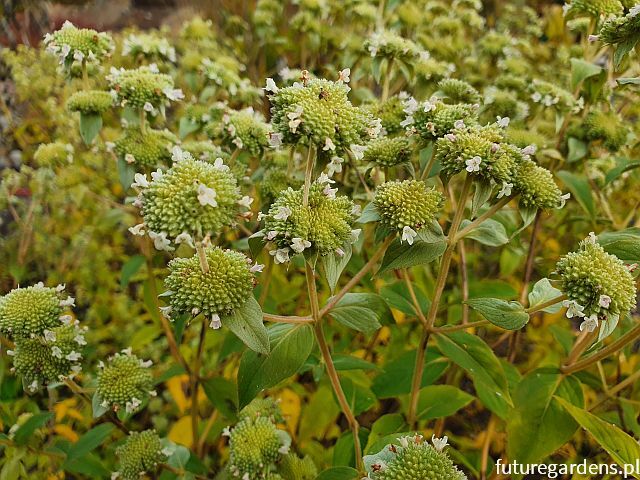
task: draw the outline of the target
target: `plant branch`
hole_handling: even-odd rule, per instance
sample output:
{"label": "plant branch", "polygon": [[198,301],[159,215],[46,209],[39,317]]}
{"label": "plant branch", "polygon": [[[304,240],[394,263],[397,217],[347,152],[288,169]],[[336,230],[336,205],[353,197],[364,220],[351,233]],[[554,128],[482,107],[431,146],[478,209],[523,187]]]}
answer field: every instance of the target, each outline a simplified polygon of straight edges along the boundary
{"label": "plant branch", "polygon": [[509,203],[512,198],[508,197],[504,197],[496,203],[485,212],[459,231],[456,236],[455,241],[458,241],[467,235],[473,230],[479,226],[486,220],[493,216],[497,212]]}

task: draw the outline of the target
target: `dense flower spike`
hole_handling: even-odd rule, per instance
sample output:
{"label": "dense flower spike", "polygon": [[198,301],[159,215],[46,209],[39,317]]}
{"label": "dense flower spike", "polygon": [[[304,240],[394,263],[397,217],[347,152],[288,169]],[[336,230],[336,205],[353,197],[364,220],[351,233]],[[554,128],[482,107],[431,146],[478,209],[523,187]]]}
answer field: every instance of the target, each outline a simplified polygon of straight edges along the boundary
{"label": "dense flower spike", "polygon": [[556,267],[556,272],[560,275],[561,289],[568,297],[572,301],[583,307],[581,316],[587,317],[594,315],[601,317],[626,315],[636,305],[636,291],[635,282],[628,267],[614,255],[607,253],[597,241],[597,237],[593,234],[581,242],[578,250],[570,253],[561,258]]}
{"label": "dense flower spike", "polygon": [[218,247],[206,247],[205,252],[209,268],[208,272],[203,272],[197,254],[189,258],[175,258],[169,264],[169,274],[165,280],[171,314],[189,313],[195,315],[201,313],[208,317],[229,315],[246,302],[252,293],[254,283],[254,275],[251,269],[250,260],[244,254],[229,250],[224,250]]}
{"label": "dense flower spike", "polygon": [[312,480],[316,479],[318,472],[317,468],[312,459],[308,456],[301,458],[294,453],[290,453],[284,456],[283,455],[279,468],[280,474],[284,480]]}
{"label": "dense flower spike", "polygon": [[202,239],[207,235],[215,235],[224,227],[232,224],[239,208],[238,202],[241,197],[235,178],[221,160],[212,164],[193,159],[190,154],[179,149],[174,149],[173,155],[175,164],[165,172],[155,172],[149,182],[145,176],[140,175],[140,183],[135,183],[141,190],[140,198],[145,230],[173,239],[184,233],[196,239]]}
{"label": "dense flower spike", "polygon": [[379,186],[375,193],[374,204],[382,219],[383,223],[395,230],[402,232],[408,228],[416,232],[429,225],[436,217],[444,201],[443,195],[434,189],[429,187],[422,181],[410,180],[403,181],[390,181]]}
{"label": "dense flower spike", "polygon": [[59,326],[61,322],[61,317],[65,308],[74,305],[74,300],[71,296],[66,299],[61,295],[64,289],[62,285],[56,288],[45,287],[41,282],[33,286],[22,288],[17,288],[0,298],[0,332],[12,338],[30,338],[42,335],[46,330]]}
{"label": "dense flower spike", "polygon": [[97,377],[97,394],[101,401],[101,405],[105,408],[112,408],[116,410],[123,408],[129,413],[133,413],[137,411],[143,402],[151,396],[155,396],[153,377],[149,368],[151,361],[143,361],[131,353],[131,349],[127,349],[109,358],[105,365],[101,362]]}
{"label": "dense flower spike", "polygon": [[220,146],[216,145],[210,141],[188,141],[181,144],[181,148],[186,152],[190,153],[195,159],[207,162],[208,163],[215,164],[216,159],[220,158],[224,161],[229,159],[230,155],[221,148]]}
{"label": "dense flower spike", "polygon": [[290,175],[287,171],[286,167],[276,166],[272,166],[267,169],[260,184],[260,190],[262,198],[265,202],[271,202],[277,198],[281,193],[290,187],[297,190],[302,186],[303,181]]}
{"label": "dense flower spike", "polygon": [[611,16],[604,21],[599,33],[599,40],[608,45],[615,45],[627,43],[633,44],[634,40],[637,41],[638,30],[640,32],[640,8],[636,5],[632,6],[627,14],[623,16]]}
{"label": "dense flower spike", "polygon": [[171,158],[171,148],[177,141],[177,137],[167,130],[158,130],[146,129],[144,133],[138,127],[132,127],[124,130],[122,136],[116,140],[114,150],[116,154],[126,162],[141,167],[155,167],[170,162]]}
{"label": "dense flower spike", "polygon": [[274,422],[279,424],[285,422],[280,406],[280,399],[276,400],[270,397],[266,397],[264,398],[255,398],[239,412],[238,417],[241,420],[245,418],[254,419],[260,417],[265,417],[269,418]]}
{"label": "dense flower spike", "polygon": [[290,87],[280,88],[273,86],[267,91],[272,105],[272,124],[275,131],[281,134],[283,143],[290,144],[308,141],[321,152],[325,152],[329,155],[349,149],[353,145],[362,145],[367,139],[376,137],[381,127],[377,128],[376,123],[371,115],[363,110],[352,105],[348,98],[349,86],[341,81],[335,82],[322,79],[310,79]]}
{"label": "dense flower spike", "polygon": [[626,125],[622,122],[618,116],[610,112],[603,112],[599,110],[597,111],[591,111],[585,118],[583,122],[584,136],[586,140],[593,141],[601,141],[604,147],[610,151],[615,152],[621,148],[626,143],[628,132]]}
{"label": "dense flower spike", "polygon": [[232,476],[238,478],[265,479],[272,470],[274,465],[283,455],[288,453],[290,441],[286,432],[277,429],[273,421],[266,417],[258,417],[254,419],[246,418],[238,423],[229,433],[229,442],[230,454],[228,467]]}
{"label": "dense flower spike", "polygon": [[86,329],[81,329],[76,322],[70,318],[63,324],[45,330],[41,336],[30,338],[17,338],[15,349],[12,353],[15,372],[22,377],[25,389],[31,392],[35,391],[41,386],[76,374],[81,371],[80,361],[82,357],[82,352],[86,343],[84,335]]}
{"label": "dense flower spike", "polygon": [[150,67],[144,66],[134,70],[116,69],[112,69],[110,74],[107,78],[113,91],[117,102],[122,106],[128,106],[133,108],[142,109],[147,105],[154,109],[163,107],[172,101],[176,101],[184,98],[181,90],[174,88],[173,79],[168,75],[162,74]]}
{"label": "dense flower spike", "polygon": [[163,60],[176,63],[176,53],[175,49],[166,38],[153,33],[138,33],[131,34],[124,40],[122,52],[123,56],[143,57],[149,60]]}
{"label": "dense flower spike", "polygon": [[337,196],[335,189],[331,188],[331,180],[320,180],[311,186],[307,206],[303,206],[303,189],[297,190],[288,187],[271,206],[268,213],[265,217],[265,239],[274,243],[278,249],[271,252],[277,263],[284,263],[289,260],[289,255],[301,253],[308,248],[314,249],[321,255],[326,255],[337,251],[353,238],[352,224],[356,216],[357,211],[353,202],[345,196]]}
{"label": "dense flower spike", "polygon": [[430,100],[421,103],[417,103],[414,107],[409,101],[404,111],[408,114],[404,122],[407,126],[408,130],[417,132],[423,140],[434,140],[441,137],[455,129],[460,122],[464,125],[470,126],[476,124],[477,114],[477,106],[466,104],[454,104],[450,105],[445,103],[433,96]]}
{"label": "dense flower spike", "polygon": [[422,439],[421,434],[399,438],[397,444],[389,445],[381,452],[376,455],[365,456],[365,464],[368,470],[368,478],[378,480],[466,480],[466,475],[456,467],[443,449],[448,438],[440,439],[433,438],[433,446]]}
{"label": "dense flower spike", "polygon": [[44,43],[47,47],[47,51],[52,52],[60,58],[60,63],[68,67],[75,61],[100,60],[109,54],[113,49],[113,41],[110,36],[106,33],[84,28],[80,29],[76,28],[71,22],[66,21],[61,29],[51,34],[45,34]]}
{"label": "dense flower spike", "polygon": [[233,111],[223,116],[222,134],[221,136],[226,144],[232,149],[236,148],[247,151],[254,156],[260,156],[269,145],[269,125],[265,123],[262,115],[250,108],[239,111]]}
{"label": "dense flower spike", "polygon": [[623,4],[618,0],[572,0],[567,4],[565,6],[565,12],[567,16],[586,14],[595,17],[599,17],[602,15],[620,15],[623,11]]}
{"label": "dense flower spike", "polygon": [[438,96],[441,96],[446,103],[478,104],[481,99],[479,92],[467,82],[457,79],[449,78],[441,80],[438,84]]}
{"label": "dense flower spike", "polygon": [[52,142],[54,143],[43,144],[39,145],[34,155],[34,159],[38,166],[46,167],[50,167],[58,165],[71,163],[73,161],[74,149],[71,144],[60,142]]}
{"label": "dense flower spike", "polygon": [[410,40],[402,37],[390,31],[374,32],[365,42],[364,47],[371,57],[383,57],[397,59],[409,60],[414,59],[419,56],[421,51],[417,44]]}
{"label": "dense flower spike", "polygon": [[383,167],[389,167],[409,161],[411,153],[410,141],[405,137],[381,137],[370,142],[365,150],[363,160],[366,162],[372,162]]}
{"label": "dense flower spike", "polygon": [[404,127],[402,124],[406,117],[405,108],[405,102],[407,98],[407,94],[400,94],[391,97],[384,102],[371,104],[365,107],[373,116],[374,118],[378,118],[381,120],[383,132],[387,135],[397,134],[404,131]]}
{"label": "dense flower spike", "polygon": [[92,90],[88,91],[79,91],[75,93],[67,100],[67,110],[80,112],[84,114],[100,114],[110,109],[113,104],[113,97],[109,92],[96,90]]}
{"label": "dense flower spike", "polygon": [[538,165],[533,161],[529,159],[524,159],[519,165],[513,179],[514,191],[520,194],[520,205],[527,207],[544,209],[561,208],[568,197],[564,196],[556,184],[550,171]]}
{"label": "dense flower spike", "polygon": [[119,474],[115,478],[126,480],[138,480],[146,473],[153,473],[157,468],[159,463],[164,463],[167,459],[167,449],[164,448],[158,435],[155,430],[146,430],[141,432],[130,432],[124,444],[120,445],[116,450],[116,454],[119,460]]}

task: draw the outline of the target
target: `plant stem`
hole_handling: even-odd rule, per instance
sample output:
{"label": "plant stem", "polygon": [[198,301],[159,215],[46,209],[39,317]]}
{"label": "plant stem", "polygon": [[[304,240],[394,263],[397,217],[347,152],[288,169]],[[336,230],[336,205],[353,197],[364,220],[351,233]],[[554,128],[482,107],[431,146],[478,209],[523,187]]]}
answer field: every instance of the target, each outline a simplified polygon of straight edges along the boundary
{"label": "plant stem", "polygon": [[458,247],[460,259],[460,266],[462,297],[463,302],[462,305],[462,324],[469,324],[469,306],[467,302],[469,298],[469,283],[467,265],[466,249],[463,238],[458,243]]}
{"label": "plant stem", "polygon": [[193,441],[193,447],[197,448],[199,441],[198,429],[199,417],[198,391],[199,383],[199,374],[206,335],[208,328],[206,319],[203,318],[196,357],[190,377],[191,389],[191,422]]}
{"label": "plant stem", "polygon": [[208,262],[204,248],[205,241],[200,242],[195,242],[196,249],[198,256],[199,261],[202,272],[206,274],[209,272],[209,267]]}
{"label": "plant stem", "polygon": [[410,405],[409,409],[408,422],[410,427],[415,426],[419,392],[421,386],[424,367],[424,361],[429,337],[436,318],[441,298],[443,294],[451,263],[452,258],[456,245],[456,235],[464,214],[466,202],[470,192],[473,180],[473,176],[467,175],[464,182],[457,207],[451,225],[448,235],[448,245],[442,257],[434,291],[432,302],[427,316],[427,320],[424,328],[422,334],[416,357],[416,361],[413,375]]}
{"label": "plant stem", "polygon": [[436,158],[435,155],[435,145],[433,145],[431,155],[422,173],[421,172],[420,180],[424,180],[427,178],[435,163]]}
{"label": "plant stem", "polygon": [[284,316],[266,313],[263,312],[263,317],[265,320],[277,323],[300,324],[309,323],[313,323],[314,321],[313,317],[309,316],[303,316],[305,317],[297,316]]}
{"label": "plant stem", "polygon": [[510,202],[511,198],[507,197],[504,197],[501,199],[484,213],[478,217],[457,233],[455,240],[456,242],[463,238],[485,221],[491,217]]}
{"label": "plant stem", "polygon": [[83,58],[82,61],[81,65],[83,82],[83,87],[84,91],[89,90],[89,82],[87,65],[86,58]]}
{"label": "plant stem", "polygon": [[610,398],[614,398],[617,393],[631,385],[637,381],[640,377],[640,370],[638,370],[632,374],[624,380],[611,388],[606,392],[606,396],[596,403],[587,410],[591,411],[595,409],[604,403]]}
{"label": "plant stem", "polygon": [[381,102],[385,102],[388,98],[389,94],[390,84],[391,77],[394,64],[394,59],[392,58],[388,61],[388,65],[383,82],[383,85],[381,97]]}
{"label": "plant stem", "polygon": [[315,162],[315,158],[313,155],[313,146],[309,145],[306,162],[305,179],[304,189],[303,196],[303,205],[304,207],[308,206],[309,194]]}
{"label": "plant stem", "polygon": [[140,107],[139,114],[139,120],[141,133],[144,134],[146,133],[146,113],[144,109]]}
{"label": "plant stem", "polygon": [[342,411],[346,418],[352,431],[357,468],[361,474],[364,470],[363,465],[362,450],[359,437],[359,424],[352,411],[343,390],[331,356],[331,353],[324,334],[318,301],[315,275],[311,266],[306,261],[305,268],[307,284],[313,319],[314,319],[314,331],[332,386],[337,398]]}
{"label": "plant stem", "polygon": [[451,326],[439,327],[433,327],[429,330],[433,333],[441,334],[456,331],[472,328],[478,327],[490,324],[489,320],[480,320],[478,321]]}
{"label": "plant stem", "polygon": [[568,297],[564,294],[563,294],[556,297],[533,307],[530,307],[524,310],[529,314],[535,313],[544,309],[550,306],[556,305],[558,303],[566,299]]}
{"label": "plant stem", "polygon": [[404,268],[402,271],[404,279],[412,301],[413,306],[416,312],[418,319],[426,326],[426,318],[422,311],[418,300],[407,268]]}

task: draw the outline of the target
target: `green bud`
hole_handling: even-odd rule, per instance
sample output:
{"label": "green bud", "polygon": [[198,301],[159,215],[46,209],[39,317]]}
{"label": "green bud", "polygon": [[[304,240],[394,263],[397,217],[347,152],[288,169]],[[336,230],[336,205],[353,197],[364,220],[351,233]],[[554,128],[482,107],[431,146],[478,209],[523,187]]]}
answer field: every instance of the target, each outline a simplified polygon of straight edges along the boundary
{"label": "green bud", "polygon": [[590,141],[601,141],[604,147],[610,151],[615,152],[625,145],[627,137],[628,131],[627,127],[615,113],[611,112],[604,112],[600,110],[593,110],[583,119],[583,126],[585,138]]}
{"label": "green bud", "polygon": [[413,121],[411,125],[420,136],[423,139],[427,141],[434,140],[443,136],[453,130],[457,121],[463,121],[465,125],[470,126],[477,124],[477,106],[466,104],[446,104],[436,97],[430,99],[417,105],[417,109],[411,114]]}
{"label": "green bud", "polygon": [[552,173],[548,170],[538,165],[533,161],[529,159],[524,159],[518,166],[513,181],[514,191],[520,194],[520,203],[523,207],[544,209],[559,208],[563,206],[564,202],[562,194],[555,182]]}
{"label": "green bud", "polygon": [[66,105],[68,110],[76,112],[80,112],[86,114],[99,114],[104,112],[111,108],[114,100],[112,96],[109,92],[96,90],[92,90],[88,91],[79,91],[74,93],[68,100]]}
{"label": "green bud", "polygon": [[410,141],[405,137],[381,137],[373,140],[368,144],[364,154],[364,162],[372,162],[383,167],[389,167],[410,161],[411,152]]}
{"label": "green bud", "polygon": [[283,441],[283,436],[272,421],[265,417],[259,417],[253,420],[246,418],[238,423],[229,433],[229,446],[230,450],[229,467],[230,472],[236,477],[241,478],[245,475],[252,479],[259,479],[264,477],[272,470],[272,466],[280,459],[282,455],[288,453],[288,444]]}
{"label": "green bud", "polygon": [[222,135],[223,141],[231,148],[245,150],[255,157],[260,156],[269,145],[269,127],[260,113],[254,111],[251,107],[240,111],[232,111],[223,117]]}
{"label": "green bud", "polygon": [[124,444],[123,444],[116,449],[116,454],[119,460],[119,472],[122,480],[139,480],[144,473],[150,473],[155,472],[159,463],[163,463],[167,460],[167,456],[163,451],[161,440],[155,430],[147,430],[140,432],[130,432]]}
{"label": "green bud", "polygon": [[456,79],[449,78],[441,80],[438,84],[438,90],[440,95],[445,99],[446,103],[478,104],[481,100],[479,92],[467,82]]}
{"label": "green bud", "polygon": [[44,38],[44,43],[47,47],[47,50],[59,56],[62,63],[95,59],[99,61],[109,54],[114,49],[113,41],[107,33],[102,32],[98,32],[92,29],[76,28],[71,22],[66,21],[61,29],[51,34],[46,34]]}
{"label": "green bud", "polygon": [[142,57],[151,60],[164,60],[176,63],[176,50],[166,38],[155,33],[149,32],[131,33],[125,40],[124,39],[122,53],[125,56]]}
{"label": "green bud", "polygon": [[144,66],[137,69],[131,70],[119,69],[121,70],[112,70],[112,72],[107,78],[111,88],[115,91],[115,95],[118,103],[123,106],[128,106],[135,109],[141,109],[146,107],[159,108],[168,104],[170,100],[174,101],[183,98],[182,91],[174,89],[173,79],[169,75],[158,73],[148,67]]}
{"label": "green bud", "polygon": [[629,42],[633,42],[637,37],[640,26],[640,16],[636,10],[628,12],[625,16],[612,16],[605,20],[599,33],[599,40],[608,45],[612,45],[623,44]]}
{"label": "green bud", "polygon": [[623,4],[618,0],[573,0],[568,5],[566,13],[567,16],[586,14],[598,18],[602,15],[606,16],[611,15],[619,15],[623,13]]}
{"label": "green bud", "polygon": [[67,164],[73,161],[74,148],[71,144],[60,142],[52,142],[54,143],[40,144],[34,154],[34,159],[37,165],[43,167],[50,167],[62,164]]}
{"label": "green bud", "polygon": [[404,132],[404,128],[401,124],[406,116],[404,109],[405,95],[395,95],[381,103],[375,103],[365,107],[367,111],[371,113],[374,118],[380,118],[384,132],[388,135],[398,134],[396,133]]}
{"label": "green bud", "polygon": [[406,60],[414,59],[420,55],[420,49],[417,44],[410,40],[402,37],[391,31],[385,30],[385,31],[373,33],[365,42],[364,47],[371,57],[381,57]]}
{"label": "green bud", "polygon": [[441,193],[434,189],[427,186],[425,182],[413,180],[405,180],[403,181],[392,181],[384,183],[377,188],[374,199],[374,204],[382,219],[382,222],[391,228],[401,232],[406,226],[417,231],[429,225],[435,219],[443,204],[444,199]]}
{"label": "green bud", "polygon": [[114,152],[128,163],[132,163],[141,167],[155,167],[161,164],[169,162],[171,158],[171,148],[177,142],[177,138],[173,134],[167,130],[157,130],[147,129],[143,134],[138,127],[132,127],[124,130],[122,136],[116,140]]}
{"label": "green bud", "polygon": [[131,349],[127,349],[109,358],[106,364],[100,362],[100,369],[97,376],[97,393],[102,402],[102,407],[110,407],[116,410],[124,407],[127,413],[135,413],[143,401],[151,396],[155,396],[153,377],[149,368],[151,362],[144,362],[131,353]]}
{"label": "green bud", "polygon": [[289,453],[282,458],[279,468],[279,472],[284,480],[314,480],[318,474],[317,468],[312,459],[308,456],[301,458],[293,453]]}

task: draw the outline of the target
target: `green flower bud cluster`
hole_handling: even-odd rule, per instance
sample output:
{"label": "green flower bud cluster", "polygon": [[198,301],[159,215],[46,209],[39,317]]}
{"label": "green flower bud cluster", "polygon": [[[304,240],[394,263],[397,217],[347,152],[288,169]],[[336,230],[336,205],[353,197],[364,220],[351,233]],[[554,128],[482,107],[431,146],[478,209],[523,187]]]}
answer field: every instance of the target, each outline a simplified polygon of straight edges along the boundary
{"label": "green flower bud cluster", "polygon": [[114,91],[117,101],[120,105],[140,109],[144,108],[150,111],[168,104],[170,100],[176,101],[184,97],[180,89],[174,89],[173,79],[168,75],[159,73],[150,67],[143,66],[137,69],[129,70],[112,68],[111,73],[107,78],[110,86]]}
{"label": "green flower bud cluster", "polygon": [[282,413],[279,400],[275,400],[269,396],[264,398],[255,398],[239,412],[238,418],[241,420],[246,418],[253,419],[260,417],[265,417],[270,419],[276,423],[284,423],[285,420]]}
{"label": "green flower bud cluster", "polygon": [[284,430],[278,430],[272,420],[266,417],[258,417],[254,419],[245,418],[228,432],[230,453],[228,468],[233,477],[257,479],[274,478],[267,476],[274,470],[274,466],[289,450],[290,440]]}
{"label": "green flower bud cluster", "polygon": [[442,97],[446,103],[479,104],[481,99],[479,92],[467,82],[461,80],[450,78],[441,80],[438,84],[438,91],[435,96]]}
{"label": "green flower bud cluster", "polygon": [[545,168],[538,165],[533,161],[529,159],[524,159],[518,166],[512,182],[514,191],[520,194],[520,205],[527,208],[537,208],[541,209],[560,208],[563,206],[567,197],[563,196],[560,190],[554,180],[551,172]]}
{"label": "green flower bud cluster", "polygon": [[95,90],[90,90],[88,91],[79,91],[74,93],[68,100],[66,105],[68,110],[75,112],[80,112],[84,114],[100,114],[108,110],[113,106],[114,99],[110,92]]}
{"label": "green flower bud cluster", "polygon": [[61,64],[67,66],[74,61],[101,60],[106,56],[110,54],[114,47],[112,38],[106,33],[84,28],[79,29],[67,20],[63,25],[61,29],[52,34],[48,33],[44,36],[44,41],[47,51],[59,56]]}
{"label": "green flower bud cluster", "polygon": [[436,190],[427,186],[425,182],[412,180],[385,182],[377,188],[373,202],[381,218],[382,223],[397,231],[401,231],[406,227],[417,231],[429,225],[436,217],[444,202],[443,195]]}
{"label": "green flower bud cluster", "polygon": [[535,103],[539,103],[545,107],[552,107],[561,112],[568,112],[577,106],[574,101],[572,94],[566,90],[553,83],[538,79],[534,79],[531,88],[531,98]]}
{"label": "green flower bud cluster", "polygon": [[409,139],[405,137],[381,137],[368,143],[363,158],[365,162],[372,162],[383,167],[389,167],[410,161],[412,151]]}
{"label": "green flower bud cluster", "polygon": [[250,259],[242,253],[213,246],[204,248],[204,254],[207,260],[208,271],[204,272],[197,254],[188,258],[175,258],[169,262],[169,274],[165,279],[165,284],[168,290],[166,294],[170,307],[171,315],[175,314],[189,313],[195,316],[201,313],[207,317],[217,319],[212,326],[217,329],[218,317],[231,314],[246,302],[251,295],[254,285],[254,275],[251,268]]}
{"label": "green flower bud cluster", "polygon": [[146,430],[141,432],[130,432],[124,444],[120,445],[116,450],[116,454],[119,460],[119,478],[123,480],[138,480],[146,473],[154,472],[157,468],[158,464],[166,461],[168,457],[159,437],[156,431],[152,430]]}
{"label": "green flower bud cluster", "polygon": [[231,148],[245,150],[255,157],[260,156],[269,145],[269,136],[270,128],[260,113],[254,111],[250,106],[249,108],[239,111],[231,111],[227,114],[223,116],[222,135],[222,139]]}
{"label": "green flower bud cluster", "polygon": [[276,199],[280,193],[290,187],[296,190],[302,186],[303,180],[290,175],[287,171],[286,167],[276,166],[270,166],[265,172],[262,181],[259,186],[262,199],[264,203]]}
{"label": "green flower bud cluster", "polygon": [[615,113],[598,110],[593,110],[584,118],[582,127],[583,127],[585,139],[591,141],[601,141],[605,148],[612,152],[618,151],[626,142],[628,131],[627,127]]}
{"label": "green flower bud cluster", "polygon": [[571,3],[568,4],[565,10],[565,16],[581,15],[585,14],[594,17],[598,18],[602,15],[619,15],[623,13],[624,8],[622,4],[619,0],[571,0]]}
{"label": "green flower bud cluster", "polygon": [[583,307],[582,313],[587,317],[591,315],[624,315],[636,306],[636,292],[635,281],[628,267],[614,255],[607,253],[597,241],[597,237],[592,234],[580,243],[578,251],[569,253],[560,259],[556,266],[556,272],[560,275],[561,289],[568,297],[572,301]]}
{"label": "green flower bud cluster", "polygon": [[135,413],[145,399],[155,395],[153,378],[150,369],[151,361],[143,361],[131,353],[130,348],[109,358],[106,364],[100,362],[97,378],[97,394],[101,402],[101,406],[105,408],[112,408],[116,411],[124,407],[127,413]]}
{"label": "green flower bud cluster", "polygon": [[408,102],[405,111],[408,115],[405,124],[408,124],[411,131],[415,131],[421,138],[428,141],[436,139],[443,136],[451,131],[455,128],[456,122],[461,121],[466,125],[475,125],[477,121],[477,115],[478,109],[476,105],[464,104],[446,104],[436,97],[432,97],[430,100],[414,105],[412,99]]}
{"label": "green flower bud cluster", "polygon": [[504,56],[506,50],[512,43],[512,36],[509,34],[498,32],[494,30],[491,30],[482,37],[478,43],[479,50],[486,55],[492,57],[499,57]]}
{"label": "green flower bud cluster", "polygon": [[311,79],[302,84],[297,83],[293,86],[277,89],[272,88],[270,97],[273,129],[281,134],[283,144],[295,144],[308,141],[322,151],[330,155],[348,149],[352,145],[362,145],[366,139],[376,137],[381,128],[369,113],[352,105],[347,96],[350,87],[341,81],[335,82],[322,79]]}
{"label": "green flower bud cluster", "polygon": [[171,159],[171,148],[177,141],[177,137],[167,130],[158,130],[146,129],[144,133],[137,127],[125,128],[121,137],[116,140],[114,150],[117,155],[128,163],[132,163],[140,167],[155,167],[161,164],[168,163]]}
{"label": "green flower bud cluster", "polygon": [[410,60],[414,59],[420,55],[421,50],[417,44],[410,40],[402,37],[391,31],[387,30],[373,33],[365,42],[364,47],[372,57],[381,57],[405,60]]}
{"label": "green flower bud cluster", "polygon": [[261,39],[269,41],[273,41],[277,33],[277,29],[275,26],[281,17],[283,10],[283,6],[281,2],[277,0],[257,0],[253,15],[253,24]]}
{"label": "green flower bud cluster", "polygon": [[198,16],[196,16],[183,24],[180,34],[181,39],[188,41],[194,41],[199,42],[203,40],[213,40],[215,36],[215,29],[213,26],[213,22],[209,19],[205,20]]}
{"label": "green flower bud cluster", "polygon": [[123,41],[122,56],[144,57],[149,60],[163,60],[176,63],[176,53],[175,49],[167,39],[163,36],[153,33],[140,32],[136,34],[131,34]]}
{"label": "green flower bud cluster", "polygon": [[59,319],[57,322],[58,326],[45,329],[42,335],[29,338],[20,338],[16,340],[15,349],[12,353],[14,371],[21,376],[26,390],[32,392],[36,391],[41,385],[60,380],[67,377],[75,375],[81,371],[80,361],[82,357],[82,349],[86,342],[84,338],[86,327],[82,329],[78,326],[78,322],[72,320],[70,316],[62,325]]}
{"label": "green flower bud cluster", "polygon": [[196,159],[213,164],[217,158],[221,158],[224,160],[229,160],[230,155],[219,146],[209,141],[188,141],[182,143],[181,147],[184,151],[189,153]]}
{"label": "green flower bud cluster", "polygon": [[599,33],[599,38],[604,44],[611,45],[615,45],[634,41],[637,37],[640,27],[640,10],[637,5],[629,9],[631,10],[625,16],[611,17],[604,21]]}
{"label": "green flower bud cluster", "polygon": [[407,94],[402,94],[393,96],[381,103],[375,103],[366,107],[366,110],[372,114],[374,118],[379,118],[382,123],[383,132],[386,132],[387,135],[392,135],[403,132],[404,128],[401,124],[406,116],[404,112],[404,103],[407,97]]}
{"label": "green flower bud cluster", "polygon": [[301,458],[293,453],[289,453],[283,456],[279,468],[279,472],[284,480],[314,480],[318,474],[317,468],[311,457],[307,456]]}
{"label": "green flower bud cluster", "polygon": [[509,128],[506,132],[506,140],[510,143],[520,148],[524,148],[530,145],[534,145],[538,149],[545,147],[549,142],[547,138],[543,135],[534,130],[517,128]]}
{"label": "green flower bud cluster", "polygon": [[353,202],[346,196],[335,196],[336,189],[332,189],[327,181],[319,182],[312,184],[309,191],[308,206],[303,206],[303,189],[295,190],[289,188],[283,192],[271,206],[265,218],[265,239],[274,242],[279,249],[273,252],[277,263],[283,263],[289,260],[290,249],[294,253],[301,253],[308,248],[314,248],[321,256],[341,250],[345,243],[352,240],[352,225],[358,211]]}
{"label": "green flower bud cluster", "polygon": [[71,144],[60,142],[53,142],[39,145],[33,157],[37,165],[43,167],[49,166],[49,167],[61,164],[71,163],[73,161],[74,149]]}
{"label": "green flower bud cluster", "polygon": [[485,90],[485,100],[483,108],[484,113],[492,118],[501,117],[508,117],[515,120],[523,119],[528,115],[529,109],[529,105],[525,102],[519,100],[518,95],[515,91],[490,87]]}
{"label": "green flower bud cluster", "polygon": [[234,59],[230,57],[220,56],[213,60],[206,58],[202,60],[201,69],[207,79],[211,80],[215,85],[228,92],[230,96],[235,96],[246,83],[240,76],[242,66]]}
{"label": "green flower bud cluster", "polygon": [[164,233],[173,239],[184,233],[201,240],[208,234],[215,235],[225,226],[232,224],[239,208],[240,193],[234,176],[221,161],[216,161],[213,165],[193,158],[190,154],[183,152],[178,148],[174,148],[173,156],[174,162],[173,166],[165,172],[155,172],[149,183],[143,175],[141,189],[142,214],[146,228],[157,233]]}
{"label": "green flower bud cluster", "polygon": [[[365,456],[365,465],[368,471],[368,478],[376,480],[467,480],[465,474],[456,467],[446,453],[442,451],[444,447],[439,439],[434,439],[434,446],[424,441],[420,435],[398,438],[400,445],[390,445],[376,455]],[[446,444],[446,436],[443,443]]]}

